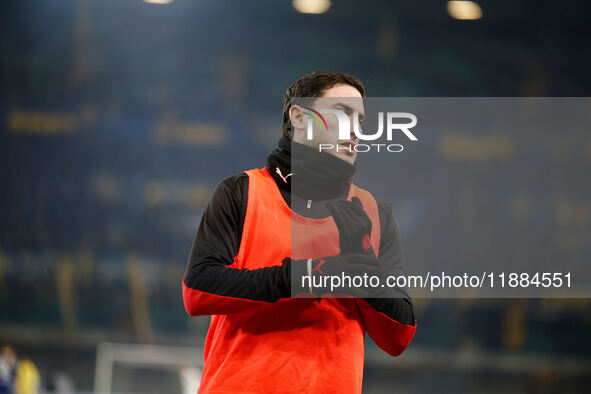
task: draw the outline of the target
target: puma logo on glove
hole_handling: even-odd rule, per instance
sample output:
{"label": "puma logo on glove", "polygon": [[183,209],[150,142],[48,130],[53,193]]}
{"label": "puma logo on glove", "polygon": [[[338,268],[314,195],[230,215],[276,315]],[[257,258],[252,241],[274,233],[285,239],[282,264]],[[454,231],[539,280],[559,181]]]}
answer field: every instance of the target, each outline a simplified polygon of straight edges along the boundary
{"label": "puma logo on glove", "polygon": [[328,202],[327,206],[331,212],[339,232],[339,241],[341,254],[350,253],[371,253],[371,234],[372,224],[371,220],[363,208],[361,202],[358,197],[353,197],[351,201],[341,200]]}
{"label": "puma logo on glove", "polygon": [[322,275],[324,275],[324,273],[320,268],[327,262],[323,259],[319,261],[315,261],[316,265],[315,266],[311,271],[313,272],[316,271],[320,273]]}

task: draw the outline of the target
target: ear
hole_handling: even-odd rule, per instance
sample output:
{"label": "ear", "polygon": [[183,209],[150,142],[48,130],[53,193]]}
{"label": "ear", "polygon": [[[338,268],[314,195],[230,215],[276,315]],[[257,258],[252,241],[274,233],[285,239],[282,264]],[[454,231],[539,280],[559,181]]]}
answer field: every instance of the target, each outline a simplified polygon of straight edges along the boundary
{"label": "ear", "polygon": [[304,113],[304,109],[298,105],[292,105],[289,111],[290,120],[294,130],[305,130],[307,120]]}

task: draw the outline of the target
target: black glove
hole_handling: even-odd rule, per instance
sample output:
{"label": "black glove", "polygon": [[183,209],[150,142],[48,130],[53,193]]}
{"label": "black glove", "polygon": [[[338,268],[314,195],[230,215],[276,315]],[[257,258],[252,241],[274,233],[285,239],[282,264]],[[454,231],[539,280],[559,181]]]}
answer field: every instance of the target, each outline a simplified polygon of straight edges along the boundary
{"label": "black glove", "polygon": [[[291,282],[292,296],[304,294],[312,294],[316,295],[325,294],[346,294],[361,298],[376,296],[377,289],[369,286],[370,278],[374,276],[379,278],[379,284],[383,283],[384,277],[379,260],[372,254],[362,253],[364,254],[344,254],[312,260],[308,266],[308,260],[284,260],[284,264],[289,262],[291,271],[290,278]],[[362,284],[359,286],[360,280]]]}
{"label": "black glove", "polygon": [[331,212],[339,232],[339,239],[341,254],[355,253],[370,254],[374,254],[371,245],[371,236],[372,222],[363,208],[359,198],[355,197],[351,201],[341,200],[328,202],[327,207]]}

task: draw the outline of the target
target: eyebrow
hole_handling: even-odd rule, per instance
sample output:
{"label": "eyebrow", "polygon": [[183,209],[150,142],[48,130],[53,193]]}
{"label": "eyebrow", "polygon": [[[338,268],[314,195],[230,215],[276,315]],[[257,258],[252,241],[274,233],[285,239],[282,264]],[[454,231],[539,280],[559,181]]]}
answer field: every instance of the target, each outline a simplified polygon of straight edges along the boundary
{"label": "eyebrow", "polygon": [[[337,103],[333,105],[336,106],[340,106],[344,108],[346,110],[348,110],[352,112],[355,112],[353,108],[343,103]],[[365,114],[361,112],[360,111],[359,116],[360,118],[365,119]]]}

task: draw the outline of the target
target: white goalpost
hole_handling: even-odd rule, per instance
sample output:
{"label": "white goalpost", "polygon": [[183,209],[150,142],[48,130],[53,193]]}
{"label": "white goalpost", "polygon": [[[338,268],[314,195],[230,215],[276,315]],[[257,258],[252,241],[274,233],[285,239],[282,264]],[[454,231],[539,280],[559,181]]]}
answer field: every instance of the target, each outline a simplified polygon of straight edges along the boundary
{"label": "white goalpost", "polygon": [[100,343],[97,347],[95,371],[94,394],[109,394],[117,392],[113,387],[114,376],[122,369],[147,369],[159,371],[165,371],[177,374],[182,392],[189,392],[194,394],[197,390],[199,383],[203,366],[203,348],[197,347],[189,347],[131,344],[118,343]]}

